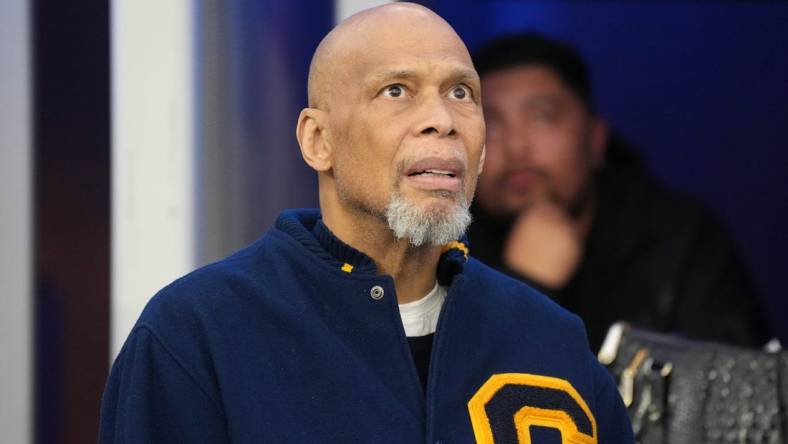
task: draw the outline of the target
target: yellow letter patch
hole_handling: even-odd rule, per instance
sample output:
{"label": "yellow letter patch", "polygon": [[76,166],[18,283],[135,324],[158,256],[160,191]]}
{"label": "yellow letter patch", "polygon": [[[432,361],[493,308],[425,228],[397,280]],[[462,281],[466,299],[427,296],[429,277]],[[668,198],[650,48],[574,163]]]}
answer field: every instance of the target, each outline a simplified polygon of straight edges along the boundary
{"label": "yellow letter patch", "polygon": [[529,374],[509,373],[493,375],[476,393],[468,403],[471,420],[476,440],[478,444],[512,443],[531,444],[530,426],[539,426],[560,430],[563,444],[597,444],[596,421],[586,403],[568,381],[558,378]]}

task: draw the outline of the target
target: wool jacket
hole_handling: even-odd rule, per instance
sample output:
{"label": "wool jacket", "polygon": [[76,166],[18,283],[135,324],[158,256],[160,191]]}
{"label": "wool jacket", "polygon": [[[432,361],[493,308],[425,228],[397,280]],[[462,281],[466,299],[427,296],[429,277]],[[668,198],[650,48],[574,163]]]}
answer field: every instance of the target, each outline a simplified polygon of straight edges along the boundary
{"label": "wool jacket", "polygon": [[498,443],[535,442],[628,443],[633,442],[629,421],[613,381],[591,354],[580,320],[528,286],[467,257],[466,245],[457,241],[441,256],[437,280],[449,287],[434,339],[426,396],[420,384],[399,315],[393,278],[378,274],[371,259],[338,240],[323,226],[318,210],[290,210],[281,214],[273,229],[254,244],[225,259],[193,272],[162,289],[147,305],[113,365],[102,402],[100,443],[184,442],[193,443]]}

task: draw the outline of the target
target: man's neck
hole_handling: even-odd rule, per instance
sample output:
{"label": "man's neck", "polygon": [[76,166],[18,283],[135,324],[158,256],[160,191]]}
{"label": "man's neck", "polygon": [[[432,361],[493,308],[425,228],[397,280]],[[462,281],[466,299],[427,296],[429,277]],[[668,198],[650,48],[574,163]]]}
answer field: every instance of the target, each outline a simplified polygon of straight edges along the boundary
{"label": "man's neck", "polygon": [[323,210],[323,221],[332,233],[345,243],[369,256],[375,263],[379,273],[392,276],[396,288],[398,303],[402,304],[417,300],[428,294],[435,284],[438,261],[442,252],[440,246],[424,245],[415,248],[408,240],[395,238],[386,221],[377,216],[366,213],[354,214]]}

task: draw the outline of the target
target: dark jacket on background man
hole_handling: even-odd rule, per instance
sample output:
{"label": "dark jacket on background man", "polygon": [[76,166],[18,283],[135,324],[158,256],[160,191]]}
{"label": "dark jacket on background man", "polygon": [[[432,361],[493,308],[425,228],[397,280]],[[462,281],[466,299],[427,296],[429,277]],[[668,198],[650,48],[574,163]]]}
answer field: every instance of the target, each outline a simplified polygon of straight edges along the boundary
{"label": "dark jacket on background man", "polygon": [[687,198],[669,192],[648,174],[641,160],[631,149],[615,139],[608,149],[605,167],[599,178],[599,197],[596,218],[586,242],[584,256],[578,269],[564,289],[547,289],[507,268],[502,263],[502,251],[512,222],[493,221],[477,207],[473,208],[475,221],[469,229],[469,238],[476,257],[491,266],[532,284],[550,295],[561,305],[580,316],[584,320],[592,349],[598,349],[610,324],[621,320],[646,328],[743,345],[760,346],[769,339],[769,330],[753,285],[734,243],[723,226],[710,211]]}

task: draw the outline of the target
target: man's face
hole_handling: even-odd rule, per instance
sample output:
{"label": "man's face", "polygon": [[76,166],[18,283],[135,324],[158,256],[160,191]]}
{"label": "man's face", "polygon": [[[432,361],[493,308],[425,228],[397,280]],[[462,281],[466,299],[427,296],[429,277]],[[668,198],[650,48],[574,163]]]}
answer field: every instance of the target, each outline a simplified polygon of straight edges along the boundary
{"label": "man's face", "polygon": [[480,100],[480,85],[466,49],[453,33],[415,25],[413,29],[378,31],[371,48],[350,59],[346,78],[337,83],[339,91],[331,91],[328,141],[334,148],[333,173],[340,198],[345,206],[384,218],[394,197],[410,208],[439,218],[472,199],[483,150],[485,129]]}
{"label": "man's face", "polygon": [[591,187],[594,174],[600,165],[603,147],[600,138],[593,135],[597,121],[589,113],[577,96],[568,89],[553,70],[542,65],[523,65],[486,74],[482,80],[484,92],[484,111],[487,121],[487,153],[484,174],[479,178],[478,203],[486,212],[496,217],[512,216],[528,206],[541,200],[557,204],[570,213],[580,212]]}

